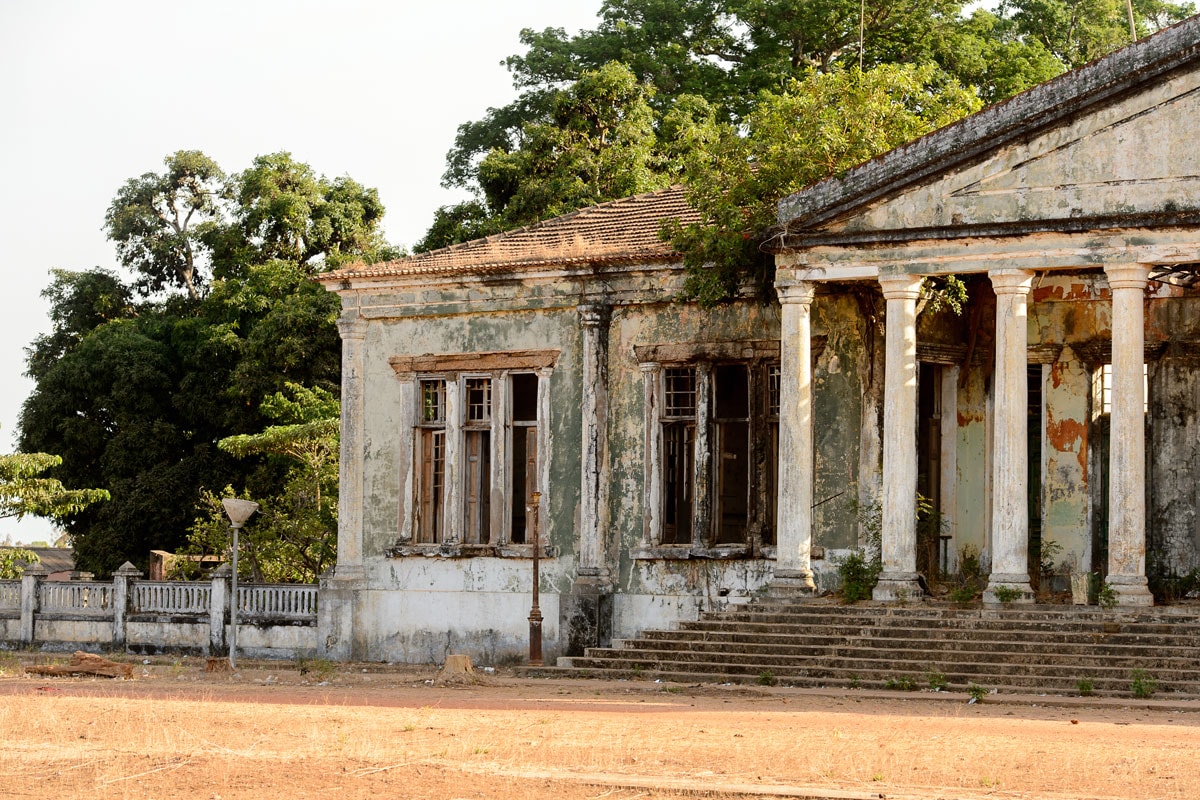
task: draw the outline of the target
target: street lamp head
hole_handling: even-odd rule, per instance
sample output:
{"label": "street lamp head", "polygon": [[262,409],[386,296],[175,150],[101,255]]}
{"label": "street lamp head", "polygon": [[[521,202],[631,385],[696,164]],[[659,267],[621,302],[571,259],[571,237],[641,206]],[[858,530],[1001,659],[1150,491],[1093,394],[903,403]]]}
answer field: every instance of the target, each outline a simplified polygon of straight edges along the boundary
{"label": "street lamp head", "polygon": [[233,526],[239,527],[247,521],[259,508],[259,504],[248,500],[233,498],[224,498],[222,501],[225,511]]}

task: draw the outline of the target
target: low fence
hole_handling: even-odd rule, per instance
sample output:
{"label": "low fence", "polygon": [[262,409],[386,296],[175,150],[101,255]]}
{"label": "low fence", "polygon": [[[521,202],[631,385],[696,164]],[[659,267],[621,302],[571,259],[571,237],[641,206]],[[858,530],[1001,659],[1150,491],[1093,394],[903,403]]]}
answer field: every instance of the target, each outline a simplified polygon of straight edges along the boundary
{"label": "low fence", "polygon": [[[229,568],[223,566],[207,582],[148,581],[129,563],[115,573],[112,582],[45,580],[45,570],[36,564],[27,569],[21,581],[0,581],[0,645],[59,649],[106,649],[136,653],[191,652],[218,655],[227,654],[232,610]],[[240,584],[237,590],[238,652],[263,657],[313,656],[317,650],[318,586],[312,585]]]}

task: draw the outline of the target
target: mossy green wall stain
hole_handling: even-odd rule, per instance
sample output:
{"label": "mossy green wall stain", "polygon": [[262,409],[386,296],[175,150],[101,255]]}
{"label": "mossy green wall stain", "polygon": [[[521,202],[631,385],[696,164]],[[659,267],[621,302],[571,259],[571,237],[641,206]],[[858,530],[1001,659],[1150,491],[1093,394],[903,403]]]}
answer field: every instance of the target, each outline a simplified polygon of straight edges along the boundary
{"label": "mossy green wall stain", "polygon": [[864,348],[862,315],[854,298],[836,294],[818,296],[813,305],[813,336],[825,336],[825,345],[813,368],[814,456],[815,460],[813,544],[832,549],[854,548],[858,542],[854,501],[857,497],[863,388],[857,365],[869,355]]}

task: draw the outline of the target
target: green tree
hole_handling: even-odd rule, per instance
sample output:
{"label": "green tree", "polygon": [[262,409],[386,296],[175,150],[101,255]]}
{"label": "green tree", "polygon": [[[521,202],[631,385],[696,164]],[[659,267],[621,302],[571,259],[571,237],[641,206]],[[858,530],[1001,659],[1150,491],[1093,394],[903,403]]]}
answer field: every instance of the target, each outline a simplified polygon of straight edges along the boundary
{"label": "green tree", "polygon": [[199,298],[198,252],[201,239],[219,217],[218,196],[224,176],[217,164],[201,152],[180,150],[164,159],[166,170],[162,173],[146,173],[125,183],[118,191],[106,215],[105,226],[110,239],[116,244],[118,256],[122,264],[141,276],[137,284],[138,290],[146,294],[174,286],[182,286],[193,300]]}
{"label": "green tree", "polygon": [[748,277],[764,287],[770,283],[772,262],[759,248],[773,223],[778,199],[819,180],[836,174],[969,113],[980,107],[975,93],[942,76],[932,64],[921,67],[884,65],[861,73],[855,68],[810,73],[806,79],[792,82],[783,93],[763,93],[746,122],[746,135],[728,123],[717,127],[711,148],[695,150],[687,162],[686,191],[689,201],[702,215],[702,222],[685,225],[669,221],[663,232],[683,254],[690,273],[685,293],[708,306],[735,295]]}
{"label": "green tree", "polygon": [[[1069,68],[1075,68],[1104,55],[1130,42],[1127,7],[1124,0],[1002,0],[998,9],[1000,14],[1011,19],[1022,37],[1037,41]],[[1134,0],[1133,7],[1136,30],[1141,37],[1195,14],[1194,4],[1166,2],[1159,0]]]}
{"label": "green tree", "polygon": [[523,147],[514,151],[492,150],[479,166],[479,181],[489,207],[500,212],[509,227],[564,213],[584,206],[645,191],[665,185],[661,172],[654,169],[655,144],[654,113],[647,102],[648,92],[625,66],[614,62],[583,75],[575,84],[557,96],[550,120],[526,126]]}
{"label": "green tree", "polygon": [[21,548],[4,546],[0,548],[0,580],[15,580],[21,578],[27,565],[40,562],[39,555],[29,550]]}
{"label": "green tree", "polygon": [[213,231],[210,242],[215,252],[215,268],[219,277],[226,277],[245,265],[277,260],[303,265],[336,266],[350,259],[392,257],[397,253],[385,243],[378,228],[384,212],[377,190],[365,187],[347,176],[331,180],[316,175],[310,166],[294,160],[288,151],[256,157],[250,168],[235,176],[226,187],[226,196],[231,200],[231,223]]}
{"label": "green tree", "polygon": [[[113,499],[63,519],[82,568],[105,576],[126,560],[145,566],[151,549],[173,550],[183,545],[204,487],[241,486],[264,498],[280,493],[288,480],[288,470],[281,462],[236,458],[215,445],[224,437],[260,431],[272,422],[259,407],[264,399],[292,382],[336,393],[340,385],[340,341],[335,327],[340,301],[310,279],[316,271],[355,257],[371,260],[396,251],[384,243],[378,230],[382,210],[374,208],[376,193],[347,178],[329,181],[278,153],[231,177],[222,190],[218,217],[192,242],[199,295],[165,291],[135,299],[137,291],[104,270],[57,272],[45,294],[51,301],[52,332],[35,340],[28,352],[29,373],[37,385],[21,411],[20,449],[63,454],[63,461],[52,474],[68,488],[103,487]],[[305,183],[306,199],[270,203],[270,185]]]}
{"label": "green tree", "polygon": [[[570,210],[609,195],[579,191],[579,184],[562,178],[564,144],[544,135],[545,126],[564,127],[562,98],[589,75],[616,62],[626,66],[654,114],[654,153],[667,153],[674,145],[665,119],[680,102],[704,100],[717,121],[740,125],[748,121],[763,93],[778,94],[810,74],[894,64],[932,66],[964,87],[973,87],[985,102],[1000,101],[1129,41],[1122,0],[1004,0],[995,12],[952,0],[604,0],[598,27],[570,36],[560,28],[521,31],[525,51],[505,60],[521,96],[507,106],[489,109],[484,118],[461,125],[447,161],[443,185],[473,191],[475,200],[440,210],[419,249],[426,249],[497,232],[540,217],[548,209]],[[1139,32],[1145,34],[1193,13],[1191,5],[1154,0],[1133,3]],[[654,186],[673,179],[670,159],[652,158],[647,162]]]}
{"label": "green tree", "polygon": [[0,454],[0,518],[21,517],[28,515],[59,519],[77,513],[90,505],[110,499],[109,493],[101,489],[66,489],[58,479],[45,476],[46,472],[62,463],[61,457],[43,453]]}
{"label": "green tree", "polygon": [[[288,383],[286,391],[277,393],[262,403],[263,414],[279,423],[254,434],[238,435],[221,440],[219,448],[239,458],[278,459],[286,464],[287,476],[281,491],[273,496],[252,495],[261,507],[258,518],[239,543],[244,551],[247,576],[258,582],[313,582],[336,561],[338,460],[340,405],[331,392]],[[225,552],[230,546],[227,521],[218,497],[206,492],[189,535],[189,550],[199,554]],[[232,496],[232,489],[227,487],[225,496]]]}

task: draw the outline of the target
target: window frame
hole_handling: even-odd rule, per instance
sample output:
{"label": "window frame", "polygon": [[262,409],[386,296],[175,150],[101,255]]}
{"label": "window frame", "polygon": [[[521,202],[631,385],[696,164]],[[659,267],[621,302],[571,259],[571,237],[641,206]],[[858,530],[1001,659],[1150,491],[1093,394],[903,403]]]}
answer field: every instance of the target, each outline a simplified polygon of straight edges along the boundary
{"label": "window frame", "polygon": [[[550,423],[549,384],[559,350],[410,357],[395,356],[389,360],[401,384],[400,530],[395,544],[385,552],[392,557],[415,555],[532,557],[532,545],[513,540],[512,510],[515,503],[523,511],[526,498],[513,497],[511,457],[515,432],[526,431],[536,444],[530,469],[534,475],[534,488],[542,490],[539,520],[547,521]],[[432,536],[425,515],[430,513],[423,483],[428,480],[423,458],[427,430],[443,431],[445,462],[441,492],[441,518],[433,523],[439,527]],[[533,420],[514,420],[513,377],[531,374],[534,379]],[[426,384],[443,381],[445,401],[443,419],[427,419]],[[543,525],[542,538],[548,533]]]}
{"label": "window frame", "polygon": [[[773,558],[775,521],[768,518],[775,506],[756,486],[768,486],[768,475],[777,475],[778,445],[778,408],[770,409],[770,377],[774,368],[778,385],[779,356],[778,341],[693,345],[669,345],[634,347],[644,379],[645,466],[643,501],[643,540],[631,555],[636,559],[724,558]],[[691,419],[670,406],[669,370],[694,369],[696,397],[693,466],[693,525],[690,537],[673,536],[669,528],[667,463],[668,427]],[[745,534],[736,542],[720,542],[721,507],[720,459],[729,455],[722,452],[721,425],[734,423],[746,426],[747,488]],[[726,420],[717,416],[719,374],[730,375],[722,367],[744,367],[746,384],[745,417]]]}

